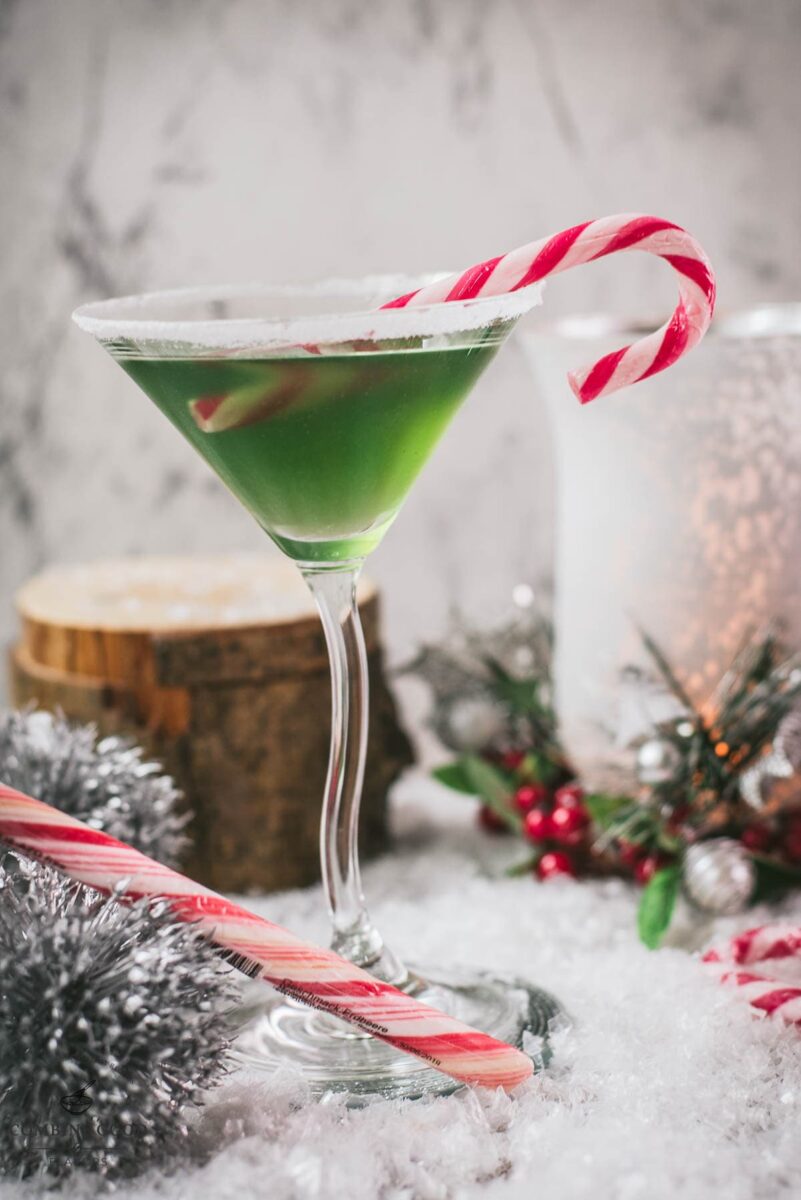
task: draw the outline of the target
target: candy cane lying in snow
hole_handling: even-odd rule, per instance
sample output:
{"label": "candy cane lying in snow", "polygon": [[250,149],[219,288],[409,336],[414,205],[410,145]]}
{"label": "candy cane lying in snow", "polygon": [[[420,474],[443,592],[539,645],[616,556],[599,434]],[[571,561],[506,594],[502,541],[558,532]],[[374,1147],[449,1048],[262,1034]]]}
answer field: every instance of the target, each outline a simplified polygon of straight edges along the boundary
{"label": "candy cane lying in snow", "polygon": [[752,929],[734,937],[722,951],[712,950],[705,955],[703,961],[721,970],[721,980],[738,986],[752,1007],[766,1014],[776,1014],[787,1023],[801,1025],[801,986],[748,969],[744,970],[736,968],[750,968],[757,964],[768,964],[784,960],[801,958],[801,928],[788,926],[772,925]]}
{"label": "candy cane lying in snow", "polygon": [[581,224],[476,265],[457,275],[450,276],[390,301],[384,309],[464,300],[513,292],[552,275],[618,251],[639,250],[659,256],[669,263],[678,275],[679,302],[670,320],[654,333],[608,355],[592,365],[568,374],[572,389],[582,404],[663,371],[699,342],[709,327],[715,305],[715,280],[709,260],[699,243],[681,227],[660,218],[637,214],[620,214]]}
{"label": "candy cane lying in snow", "polygon": [[332,952],[310,944],[151,859],[119,841],[43,803],[0,784],[0,840],[53,864],[72,878],[106,893],[118,888],[122,898],[133,900],[145,897],[162,897],[178,919],[198,924],[216,945],[233,952],[236,964],[253,976],[260,976],[286,994],[341,1017],[398,1048],[416,1056],[463,1083],[511,1089],[532,1074],[532,1062],[522,1052],[473,1029],[368,974]]}

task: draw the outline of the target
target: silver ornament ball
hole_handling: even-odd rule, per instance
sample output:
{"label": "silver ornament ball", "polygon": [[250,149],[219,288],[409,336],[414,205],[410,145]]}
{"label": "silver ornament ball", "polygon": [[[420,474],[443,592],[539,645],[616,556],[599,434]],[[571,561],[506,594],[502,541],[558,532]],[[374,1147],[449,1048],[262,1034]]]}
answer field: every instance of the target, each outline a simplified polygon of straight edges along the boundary
{"label": "silver ornament ball", "polygon": [[733,915],[742,911],[752,897],[756,883],[756,871],[752,859],[740,843],[730,838],[719,837],[694,844],[687,851],[684,858],[683,883],[685,894],[697,908],[715,915]]}
{"label": "silver ornament ball", "polygon": [[674,744],[662,737],[652,737],[642,743],[637,750],[636,761],[637,777],[643,785],[656,785],[664,782],[671,778],[680,762],[680,753]]}
{"label": "silver ornament ball", "polygon": [[480,751],[496,740],[504,733],[506,725],[504,713],[498,703],[485,695],[458,696],[440,705],[434,721],[435,732],[445,746],[453,750],[461,752]]}

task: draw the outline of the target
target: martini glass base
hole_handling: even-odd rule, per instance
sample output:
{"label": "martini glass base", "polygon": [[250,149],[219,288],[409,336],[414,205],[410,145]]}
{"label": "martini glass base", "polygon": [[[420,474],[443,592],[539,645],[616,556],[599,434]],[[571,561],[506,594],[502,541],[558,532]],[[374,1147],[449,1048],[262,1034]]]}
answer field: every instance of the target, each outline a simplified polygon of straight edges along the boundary
{"label": "martini glass base", "polygon": [[[372,1097],[412,1099],[453,1093],[463,1086],[425,1063],[334,1018],[276,994],[265,999],[262,985],[244,996],[239,1034],[235,1047],[236,1058],[247,1068],[271,1073],[284,1066],[299,1071],[314,1097],[344,1092],[354,1104],[365,1103]],[[412,968],[409,990],[414,996],[493,1036],[523,1049],[524,1033],[543,1039],[534,1064],[541,1066],[547,1061],[549,1024],[563,1010],[556,1000],[544,991],[518,979],[500,978],[484,972],[457,970],[442,971]]]}

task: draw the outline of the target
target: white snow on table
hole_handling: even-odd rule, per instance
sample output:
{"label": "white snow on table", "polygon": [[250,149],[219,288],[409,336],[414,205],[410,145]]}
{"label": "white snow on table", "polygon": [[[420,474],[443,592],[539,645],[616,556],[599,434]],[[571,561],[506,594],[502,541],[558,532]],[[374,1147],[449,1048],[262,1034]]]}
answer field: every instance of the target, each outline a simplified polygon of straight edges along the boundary
{"label": "white snow on table", "polygon": [[[373,910],[388,941],[403,955],[432,963],[461,961],[525,975],[551,989],[569,1009],[575,1024],[556,1034],[554,1063],[515,1097],[474,1092],[427,1102],[377,1103],[365,1110],[349,1110],[341,1103],[307,1104],[301,1084],[291,1074],[260,1084],[239,1076],[213,1095],[198,1124],[198,1142],[211,1157],[196,1169],[147,1177],[114,1193],[122,1200],[408,1200],[523,1200],[711,1200],[763,1200],[801,1194],[801,1033],[753,1016],[736,992],[719,986],[685,948],[647,952],[637,941],[634,916],[637,893],[617,881],[594,884],[503,879],[501,868],[518,854],[515,842],[481,836],[472,825],[473,804],[418,778],[407,779],[396,795],[397,847],[391,856],[366,868],[365,879]],[[309,937],[325,937],[319,888],[245,902]],[[699,944],[771,917],[759,910],[693,931],[686,913],[674,939]],[[70,1197],[92,1196],[95,1184],[67,1185]],[[784,904],[783,915],[801,921],[801,900]],[[5,1185],[2,1198],[31,1195],[23,1185]]]}

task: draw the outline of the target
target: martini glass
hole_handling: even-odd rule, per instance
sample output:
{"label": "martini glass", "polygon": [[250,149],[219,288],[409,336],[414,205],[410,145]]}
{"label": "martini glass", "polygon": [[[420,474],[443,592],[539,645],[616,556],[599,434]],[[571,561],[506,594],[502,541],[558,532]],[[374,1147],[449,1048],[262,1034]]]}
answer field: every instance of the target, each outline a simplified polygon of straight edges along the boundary
{"label": "martini glass", "polygon": [[[367,662],[356,600],[356,584],[364,561],[392,524],[408,491],[450,421],[519,318],[540,299],[536,286],[505,296],[435,305],[375,311],[381,303],[426,281],[382,278],[298,287],[222,287],[128,297],[83,306],[74,315],[79,327],[93,334],[212,467],[282,551],[296,562],[318,605],[330,657],[332,688],[332,736],[320,834],[321,872],[333,930],[332,949],[366,970],[502,1040],[521,1045],[525,1031],[544,1037],[557,1006],[547,994],[525,982],[474,971],[407,966],[384,942],[367,911],[359,873],[357,830],[366,745],[368,702]],[[336,1019],[252,984],[244,997],[237,1053],[251,1066],[272,1069],[288,1064],[301,1071],[315,1095],[339,1090],[353,1096],[413,1096],[450,1092],[458,1086],[447,1076]]]}

